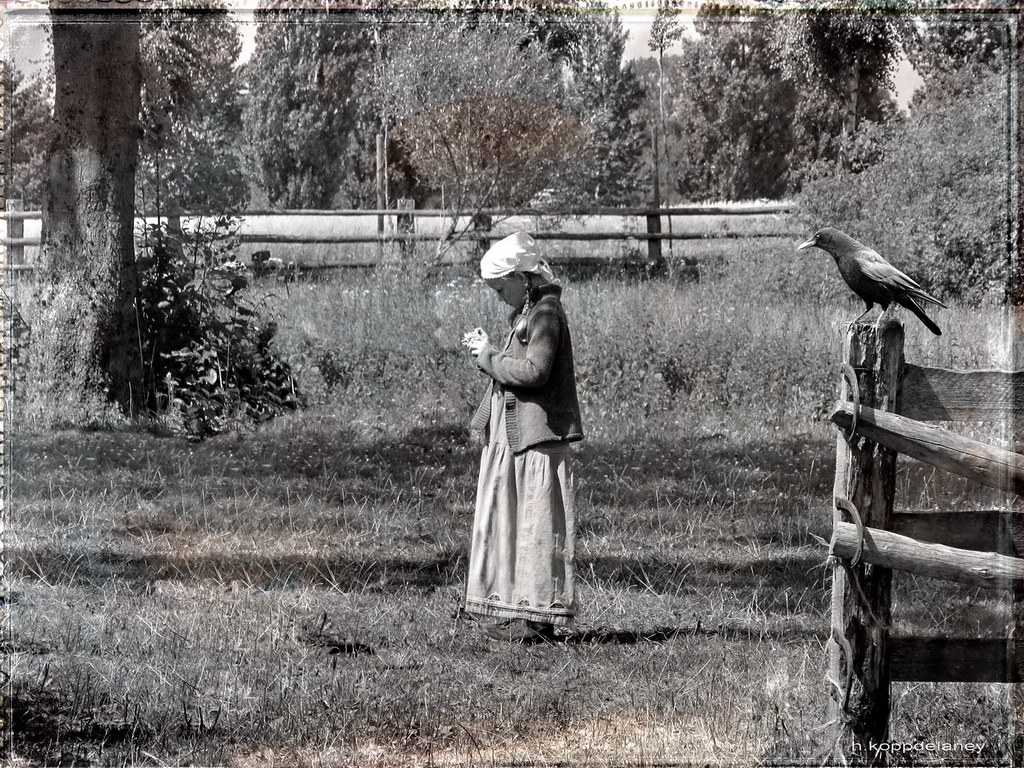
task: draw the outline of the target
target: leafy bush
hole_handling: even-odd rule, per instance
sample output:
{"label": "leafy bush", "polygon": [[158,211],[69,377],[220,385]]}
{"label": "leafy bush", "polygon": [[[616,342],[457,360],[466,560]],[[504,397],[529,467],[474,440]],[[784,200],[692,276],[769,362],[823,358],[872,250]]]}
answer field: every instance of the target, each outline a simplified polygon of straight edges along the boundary
{"label": "leafy bush", "polygon": [[[1002,75],[969,69],[935,80],[904,121],[887,127],[867,126],[861,138],[863,164],[846,171],[834,165],[818,167],[816,177],[806,182],[799,198],[800,217],[810,231],[825,225],[837,226],[877,250],[939,296],[955,296],[971,302],[1007,288],[1007,191],[1012,175],[1008,163],[1007,106],[1009,102]],[[950,90],[959,92],[957,99],[946,98]]]}
{"label": "leafy bush", "polygon": [[293,410],[300,404],[289,366],[275,355],[271,347],[277,328],[275,322],[261,320],[259,308],[241,294],[248,282],[242,265],[234,259],[239,244],[234,234],[238,222],[221,217],[210,226],[191,233],[173,232],[164,224],[149,225],[143,245],[145,257],[139,260],[140,289],[139,308],[141,356],[147,388],[147,407],[154,412],[168,416],[174,428],[197,440],[218,433],[233,421],[262,422],[286,410]]}

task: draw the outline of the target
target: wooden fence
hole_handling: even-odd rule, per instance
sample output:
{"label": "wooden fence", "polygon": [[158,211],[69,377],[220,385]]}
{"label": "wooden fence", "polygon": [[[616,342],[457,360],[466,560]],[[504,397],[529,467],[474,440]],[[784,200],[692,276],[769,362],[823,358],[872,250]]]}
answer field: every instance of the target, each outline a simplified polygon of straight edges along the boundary
{"label": "wooden fence", "polygon": [[[511,217],[533,221],[527,230],[537,240],[572,241],[640,241],[646,245],[646,261],[650,264],[663,264],[662,242],[669,241],[796,236],[784,227],[750,231],[666,232],[663,223],[673,217],[760,217],[785,216],[792,212],[792,205],[781,203],[743,204],[743,205],[573,209],[555,210],[484,211],[458,217],[459,241],[478,243],[478,250],[486,249],[488,244],[508,234],[500,222]],[[317,236],[261,233],[243,233],[238,237],[241,243],[268,246],[279,244],[376,244],[381,247],[393,244],[408,252],[416,242],[437,243],[444,235],[422,232],[416,223],[420,219],[452,218],[452,211],[432,209],[415,209],[405,204],[397,208],[382,210],[251,210],[238,214],[241,218],[265,217],[368,217],[376,219],[376,231],[372,233]],[[18,201],[8,201],[7,211],[0,216],[7,221],[8,231],[3,241],[8,249],[7,266],[13,272],[36,269],[35,265],[25,263],[24,247],[40,245],[40,237],[24,237],[23,221],[41,218],[41,211],[21,211]],[[550,223],[577,217],[593,217],[597,216],[620,218],[622,222],[622,230],[576,231]],[[374,266],[378,259],[366,260],[348,260],[334,264],[320,265],[316,268]]]}
{"label": "wooden fence", "polygon": [[954,371],[910,365],[903,360],[903,325],[892,320],[879,325],[851,325],[845,338],[842,395],[830,418],[838,427],[830,562],[834,565],[828,680],[833,690],[828,720],[836,730],[835,746],[853,763],[884,765],[889,753],[872,749],[889,739],[890,688],[892,681],[967,682],[1021,682],[1024,677],[1024,638],[1017,627],[1010,637],[996,639],[904,636],[891,635],[891,583],[894,570],[991,589],[1009,590],[1019,597],[1024,580],[1021,514],[1008,510],[919,512],[896,510],[896,459],[898,452],[937,468],[1018,497],[1024,490],[1024,455],[969,439],[924,421],[980,421],[1017,427],[1024,400],[1024,372]]}

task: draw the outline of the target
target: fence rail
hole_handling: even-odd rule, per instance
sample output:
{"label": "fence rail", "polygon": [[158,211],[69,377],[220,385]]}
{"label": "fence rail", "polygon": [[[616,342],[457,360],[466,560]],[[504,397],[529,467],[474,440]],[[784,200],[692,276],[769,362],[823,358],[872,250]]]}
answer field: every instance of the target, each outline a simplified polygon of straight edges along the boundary
{"label": "fence rail", "polygon": [[859,436],[930,465],[990,487],[1019,494],[1024,493],[1024,455],[994,447],[903,416],[846,402],[837,404],[830,419],[841,428],[848,431],[854,425]]}
{"label": "fence rail", "polygon": [[[375,266],[382,257],[384,246],[397,245],[407,251],[417,244],[457,240],[482,248],[505,234],[502,222],[511,218],[536,220],[533,225],[516,224],[538,240],[574,242],[635,241],[645,243],[647,263],[663,264],[662,244],[667,241],[730,240],[749,238],[791,238],[802,234],[776,229],[761,231],[663,231],[662,219],[674,217],[783,217],[793,212],[793,206],[785,203],[740,204],[742,205],[609,208],[570,208],[555,210],[526,209],[513,211],[492,209],[457,216],[458,232],[453,238],[442,231],[431,233],[416,231],[416,219],[453,218],[449,210],[412,208],[324,210],[250,210],[236,214],[243,219],[256,219],[250,224],[257,228],[261,217],[353,217],[376,218],[376,233],[291,235],[249,231],[238,234],[239,242],[255,246],[294,245],[378,245],[378,259],[363,258],[313,265],[297,264],[297,269],[322,269]],[[13,271],[31,271],[35,267],[24,264],[24,248],[41,245],[41,237],[24,237],[23,221],[41,218],[41,211],[19,211],[14,201],[8,201],[9,210],[0,214],[0,219],[7,220],[8,236],[2,240],[9,249],[8,265],[29,267]],[[552,231],[543,222],[547,219],[584,216],[641,220],[631,227],[619,230],[573,231],[568,228]],[[561,254],[555,262],[583,265],[594,261],[593,257],[572,258]],[[210,217],[214,215],[194,212],[181,214],[182,220]],[[450,259],[440,263],[458,263]]]}
{"label": "fence rail", "polygon": [[[795,209],[790,203],[759,203],[722,206],[696,206],[607,208],[523,209],[512,211],[505,209],[482,209],[477,215],[496,217],[538,217],[607,216],[644,217],[652,215],[665,216],[721,216],[776,215],[792,213]],[[444,209],[391,208],[387,209],[254,209],[232,214],[242,218],[258,216],[316,216],[339,217],[371,216],[452,217],[452,211]],[[42,211],[7,210],[0,213],[0,219],[17,220],[41,218]],[[184,212],[181,217],[213,217],[223,215],[203,212]],[[475,213],[461,213],[458,218],[472,218]],[[146,217],[155,217],[154,213]]]}
{"label": "fence rail", "polygon": [[963,583],[988,589],[1010,589],[1024,586],[1024,560],[995,553],[963,549],[932,542],[923,542],[910,537],[875,528],[863,528],[851,523],[839,522],[834,525],[831,549],[835,556],[849,560],[856,558],[865,563],[918,574],[932,578]]}
{"label": "fence rail", "polygon": [[897,571],[989,589],[1010,591],[1018,598],[1024,590],[1024,516],[1014,509],[990,510],[896,511],[896,455],[900,453],[980,484],[1019,496],[1024,492],[1024,455],[968,438],[923,421],[1019,422],[1024,408],[1024,372],[958,371],[909,365],[903,361],[903,325],[893,320],[879,325],[851,324],[844,343],[843,395],[830,417],[838,427],[832,537],[829,548],[832,571],[832,638],[828,646],[829,678],[833,688],[829,721],[837,731],[835,745],[849,743],[852,751],[839,756],[845,761],[884,765],[885,755],[871,752],[867,745],[888,740],[891,681],[968,682],[1024,682],[1022,617],[1016,611],[1014,632],[1007,638],[892,636],[891,580]]}
{"label": "fence rail", "polygon": [[951,682],[1024,683],[1024,640],[1006,639],[895,637],[890,640],[891,673],[893,681],[922,682]]}
{"label": "fence rail", "polygon": [[[587,233],[526,231],[536,240],[581,241],[632,240],[657,241],[676,241],[722,239],[742,239],[754,237],[794,237],[793,233],[786,232],[770,233],[663,233],[653,234],[634,232],[607,232]],[[251,244],[383,244],[417,242],[437,242],[439,236],[423,234],[403,235],[357,235],[301,236],[260,234],[242,234],[237,236],[239,242]],[[20,246],[38,246],[42,243],[39,237],[22,238],[4,238],[3,242],[9,247]],[[488,242],[495,239],[495,235],[472,232],[460,236],[460,240],[470,242]]]}

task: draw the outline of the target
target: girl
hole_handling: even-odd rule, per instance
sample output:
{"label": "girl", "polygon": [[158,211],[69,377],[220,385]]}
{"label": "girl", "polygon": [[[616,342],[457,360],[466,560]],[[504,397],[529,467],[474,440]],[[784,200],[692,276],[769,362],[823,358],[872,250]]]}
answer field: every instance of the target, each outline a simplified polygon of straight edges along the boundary
{"label": "girl", "polygon": [[491,638],[523,641],[555,639],[555,626],[569,626],[576,612],[574,562],[575,534],[574,502],[569,443],[583,438],[575,379],[572,345],[567,319],[560,301],[561,290],[546,263],[539,258],[533,238],[519,232],[496,243],[481,259],[481,276],[511,308],[510,332],[500,349],[491,345],[486,334],[478,328],[463,338],[479,367],[491,380],[471,424],[485,433],[477,495],[466,594],[466,611],[492,620],[484,629]]}

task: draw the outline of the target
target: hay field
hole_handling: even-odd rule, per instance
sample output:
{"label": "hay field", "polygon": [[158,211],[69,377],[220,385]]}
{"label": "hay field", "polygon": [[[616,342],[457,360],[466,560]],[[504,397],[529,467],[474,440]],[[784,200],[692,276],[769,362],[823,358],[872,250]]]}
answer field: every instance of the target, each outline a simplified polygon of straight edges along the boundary
{"label": "hay field", "polygon": [[[466,425],[484,383],[456,341],[476,324],[499,336],[505,312],[467,269],[428,279],[392,268],[322,282],[261,285],[266,306],[280,320],[279,351],[292,362],[310,405],[304,412],[197,444],[132,427],[41,434],[14,415],[6,541],[7,633],[13,712],[12,765],[427,766],[813,765],[824,759],[829,580],[821,537],[828,538],[835,433],[823,418],[838,390],[837,356],[842,323],[860,312],[824,256],[793,256],[791,245],[774,239],[732,243],[700,284],[598,278],[568,282],[564,301],[572,324],[587,439],[576,451],[581,617],[569,637],[554,646],[503,646],[487,640],[459,610],[479,452]],[[899,684],[894,689],[893,739],[982,742],[975,765],[1009,765],[1014,747],[1007,686]],[[936,339],[907,316],[907,360],[959,368],[1021,367],[1000,307],[951,307],[934,315],[946,334]],[[995,593],[900,578],[895,587],[900,632],[1004,635],[1013,609]],[[1003,500],[967,483],[937,476],[907,461],[899,469],[900,497],[908,507],[991,506]],[[30,285],[22,283],[20,298],[31,325]]]}

